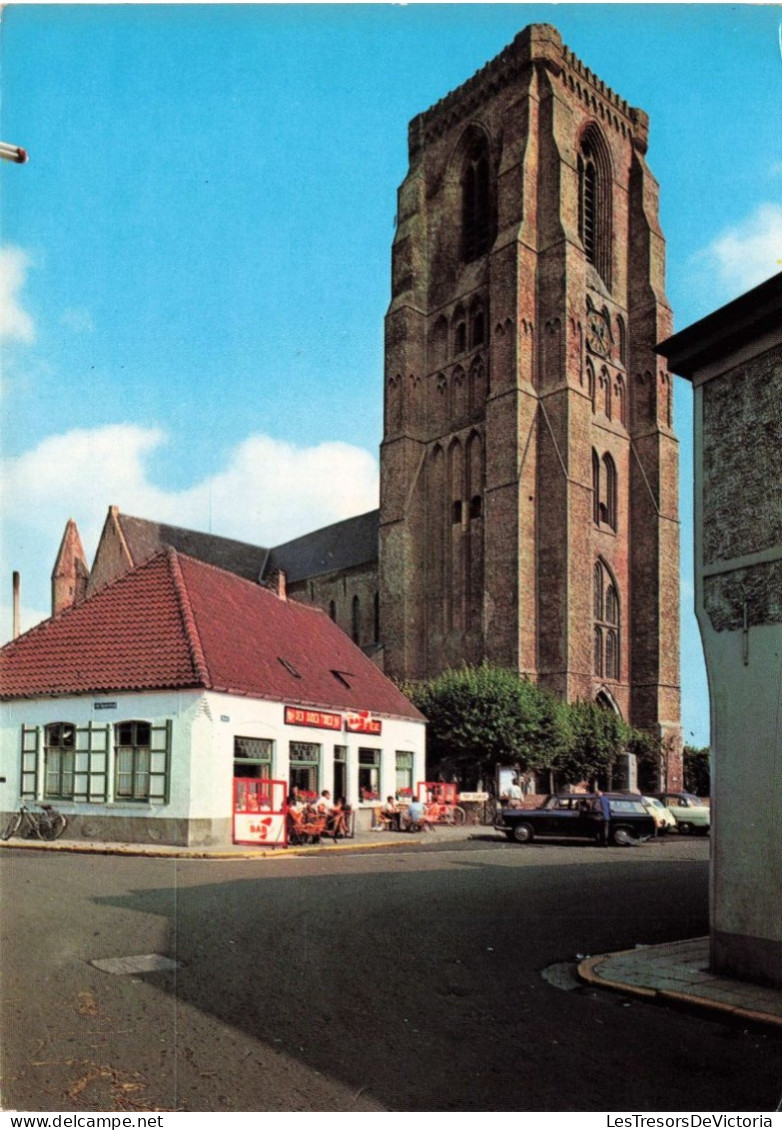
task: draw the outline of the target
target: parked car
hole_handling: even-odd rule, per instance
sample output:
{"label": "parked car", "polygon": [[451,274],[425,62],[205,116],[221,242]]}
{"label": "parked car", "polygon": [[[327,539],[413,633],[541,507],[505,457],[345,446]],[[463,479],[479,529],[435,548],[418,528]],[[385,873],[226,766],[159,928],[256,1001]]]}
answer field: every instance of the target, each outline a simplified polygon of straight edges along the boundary
{"label": "parked car", "polygon": [[698,834],[705,835],[709,834],[711,812],[710,808],[701,798],[685,792],[664,792],[655,795],[675,818],[678,832],[682,835]]}
{"label": "parked car", "polygon": [[[598,797],[594,794],[549,795],[541,807],[534,809],[504,808],[499,811],[494,827],[505,834],[508,839],[520,843],[529,843],[537,837],[579,838],[597,840],[601,837],[603,819]],[[609,802],[610,814],[608,833],[610,842],[624,847],[656,836],[656,823],[636,794],[605,794]]]}
{"label": "parked car", "polygon": [[665,835],[672,828],[676,828],[676,819],[672,812],[665,806],[661,800],[655,797],[642,796],[640,799],[647,810],[655,821],[657,829],[657,836]]}

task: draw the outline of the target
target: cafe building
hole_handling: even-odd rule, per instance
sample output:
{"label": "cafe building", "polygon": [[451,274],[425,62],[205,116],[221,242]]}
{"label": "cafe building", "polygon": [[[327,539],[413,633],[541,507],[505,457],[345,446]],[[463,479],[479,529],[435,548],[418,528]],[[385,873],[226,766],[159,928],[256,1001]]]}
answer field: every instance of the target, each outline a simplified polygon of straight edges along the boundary
{"label": "cafe building", "polygon": [[325,788],[351,806],[356,829],[370,828],[377,803],[389,795],[407,795],[425,776],[425,719],[406,697],[322,610],[287,599],[282,576],[271,589],[170,549],[160,552],[87,599],[59,613],[0,649],[0,710],[3,776],[0,786],[0,808],[4,818],[22,804],[51,803],[67,816],[69,838],[207,846],[247,840],[246,824],[239,833],[241,797],[258,782],[254,793],[278,813],[289,790],[319,795]]}

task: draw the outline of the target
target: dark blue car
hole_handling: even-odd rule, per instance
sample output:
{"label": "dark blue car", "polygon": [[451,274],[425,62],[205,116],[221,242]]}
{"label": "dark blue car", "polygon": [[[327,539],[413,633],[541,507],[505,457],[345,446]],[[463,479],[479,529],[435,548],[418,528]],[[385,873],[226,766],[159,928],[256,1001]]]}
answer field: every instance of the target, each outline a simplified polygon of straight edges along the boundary
{"label": "dark blue car", "polygon": [[[535,809],[505,808],[499,811],[494,827],[516,843],[529,843],[537,837],[547,837],[601,840],[606,832],[609,842],[619,846],[629,846],[656,836],[656,825],[638,795],[611,793],[600,797],[594,794],[570,794],[549,796],[541,807]],[[604,807],[607,803],[608,813],[607,829]]]}

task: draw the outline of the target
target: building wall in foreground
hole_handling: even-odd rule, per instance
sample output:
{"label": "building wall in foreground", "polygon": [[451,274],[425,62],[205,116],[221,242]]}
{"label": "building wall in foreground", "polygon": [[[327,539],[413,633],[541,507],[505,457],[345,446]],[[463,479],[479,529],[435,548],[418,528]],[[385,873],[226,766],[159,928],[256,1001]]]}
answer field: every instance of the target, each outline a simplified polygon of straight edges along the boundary
{"label": "building wall in foreground", "polygon": [[694,377],[696,424],[696,597],[711,692],[713,783],[711,941],[713,966],[722,973],[782,986],[782,596],[782,415],[782,342],[779,333],[702,370]]}

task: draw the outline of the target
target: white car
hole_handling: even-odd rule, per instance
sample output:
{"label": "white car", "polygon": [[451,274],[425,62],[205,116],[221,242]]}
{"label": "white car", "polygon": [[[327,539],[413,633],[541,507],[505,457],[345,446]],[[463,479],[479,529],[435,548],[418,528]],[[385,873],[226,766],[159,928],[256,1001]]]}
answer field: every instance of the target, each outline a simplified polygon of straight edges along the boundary
{"label": "white car", "polygon": [[676,828],[676,819],[674,815],[663,803],[660,799],[653,797],[642,796],[641,800],[644,806],[654,819],[657,827],[657,832],[658,836],[666,834],[672,828]]}
{"label": "white car", "polygon": [[667,792],[655,795],[675,818],[678,832],[682,835],[700,834],[705,835],[709,834],[711,811],[709,805],[695,795],[684,792]]}

